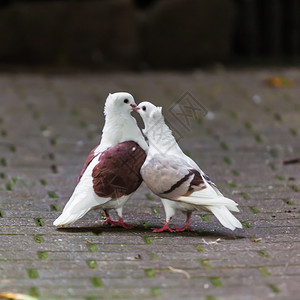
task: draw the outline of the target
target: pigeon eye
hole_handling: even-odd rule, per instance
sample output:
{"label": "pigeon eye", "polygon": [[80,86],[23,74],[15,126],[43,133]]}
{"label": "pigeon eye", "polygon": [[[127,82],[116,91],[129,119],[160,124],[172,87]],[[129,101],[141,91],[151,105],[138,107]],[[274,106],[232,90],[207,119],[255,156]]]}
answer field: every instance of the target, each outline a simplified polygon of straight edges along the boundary
{"label": "pigeon eye", "polygon": [[146,111],[146,106],[143,106],[142,109],[144,111]]}
{"label": "pigeon eye", "polygon": [[126,99],[125,98],[124,103],[128,104],[126,103],[129,103],[129,101],[130,100]]}

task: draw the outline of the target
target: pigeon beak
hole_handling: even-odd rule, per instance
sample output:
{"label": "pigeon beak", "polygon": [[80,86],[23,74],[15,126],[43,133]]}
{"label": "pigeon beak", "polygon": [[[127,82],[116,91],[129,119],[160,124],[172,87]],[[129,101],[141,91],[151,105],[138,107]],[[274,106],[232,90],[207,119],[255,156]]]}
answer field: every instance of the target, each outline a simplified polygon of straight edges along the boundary
{"label": "pigeon beak", "polygon": [[131,109],[136,111],[140,109],[136,104],[130,104],[130,106],[133,108]]}

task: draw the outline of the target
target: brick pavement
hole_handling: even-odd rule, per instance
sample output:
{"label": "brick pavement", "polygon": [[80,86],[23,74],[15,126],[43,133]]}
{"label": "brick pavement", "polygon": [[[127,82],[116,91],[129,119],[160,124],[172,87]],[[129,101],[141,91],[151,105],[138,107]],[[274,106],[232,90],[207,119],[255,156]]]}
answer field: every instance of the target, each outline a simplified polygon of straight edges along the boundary
{"label": "brick pavement", "polygon": [[[188,73],[146,73],[76,74],[72,75],[0,73],[0,251],[0,292],[13,291],[32,295],[40,299],[201,299],[206,300],[299,299],[300,263],[300,220],[299,216],[300,164],[282,166],[283,160],[300,156],[300,117],[299,87],[300,69],[279,69],[275,70],[212,71]],[[201,212],[193,214],[192,223],[197,232],[177,233],[153,233],[149,228],[163,224],[164,212],[159,199],[142,186],[124,208],[124,216],[128,223],[138,225],[135,229],[127,230],[102,226],[98,211],[91,212],[70,227],[58,230],[51,225],[67,201],[75,185],[77,175],[89,151],[98,143],[103,121],[103,103],[107,93],[123,90],[130,91],[138,101],[147,100],[163,105],[165,113],[187,90],[210,111],[206,116],[193,121],[189,130],[177,127],[182,136],[180,144],[214,180],[225,195],[237,201],[241,210],[237,217],[243,222],[244,228],[233,232],[222,227],[214,217]],[[293,87],[269,87],[263,80],[273,75],[283,76],[295,82]],[[185,217],[178,212],[172,225],[182,225]]]}

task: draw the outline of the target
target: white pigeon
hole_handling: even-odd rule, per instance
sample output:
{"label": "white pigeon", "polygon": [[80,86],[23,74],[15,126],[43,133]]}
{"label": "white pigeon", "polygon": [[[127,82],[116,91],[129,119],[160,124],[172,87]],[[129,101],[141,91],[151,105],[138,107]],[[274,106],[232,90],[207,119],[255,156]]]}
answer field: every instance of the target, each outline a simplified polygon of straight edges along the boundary
{"label": "white pigeon", "polygon": [[[62,226],[71,224],[82,217],[89,211],[94,208],[102,208],[106,215],[106,219],[103,224],[119,225],[128,228],[134,227],[124,223],[122,216],[123,206],[135,190],[139,187],[142,182],[140,174],[140,169],[146,157],[146,153],[148,146],[135,120],[131,115],[132,110],[137,106],[132,95],[124,92],[118,92],[108,96],[104,107],[105,123],[102,133],[102,138],[100,144],[92,150],[87,159],[83,169],[78,179],[78,183],[71,197],[64,208],[63,213],[52,223],[56,226]],[[111,208],[117,211],[119,218],[117,222],[110,219],[108,212]]]}
{"label": "white pigeon", "polygon": [[[190,218],[193,211],[201,209],[212,212],[222,224],[224,226],[232,230],[236,228],[242,228],[242,224],[229,211],[234,211],[238,212],[237,203],[230,199],[223,196],[216,186],[194,161],[183,153],[165,122],[161,111],[162,107],[157,107],[151,103],[147,102],[142,102],[135,108],[139,113],[142,118],[145,125],[144,133],[148,139],[149,147],[147,157],[141,169],[141,174],[144,181],[153,192],[161,198],[165,210],[166,218],[164,226],[158,229],[154,229],[155,232],[168,231],[176,231],[193,230],[189,224]],[[169,222],[175,214],[177,208],[187,215],[185,226],[178,228],[169,228]]]}

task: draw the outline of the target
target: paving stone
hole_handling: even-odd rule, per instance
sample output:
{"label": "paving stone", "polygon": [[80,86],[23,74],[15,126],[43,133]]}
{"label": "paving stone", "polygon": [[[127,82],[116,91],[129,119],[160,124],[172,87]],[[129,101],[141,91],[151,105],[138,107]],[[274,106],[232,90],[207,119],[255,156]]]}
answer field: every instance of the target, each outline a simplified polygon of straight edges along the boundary
{"label": "paving stone", "polygon": [[[13,291],[34,295],[41,299],[192,299],[215,300],[292,299],[299,293],[300,265],[300,193],[299,165],[282,165],[283,160],[299,157],[299,88],[297,84],[300,73],[299,69],[198,71],[192,73],[162,73],[58,74],[0,73],[0,265],[0,291]],[[191,120],[191,128],[187,130],[174,123],[181,136],[179,143],[216,182],[224,194],[238,202],[241,212],[236,216],[244,223],[244,228],[233,232],[222,227],[214,217],[200,211],[193,214],[191,222],[196,231],[179,233],[155,233],[149,228],[163,226],[164,212],[160,201],[143,184],[124,208],[124,219],[137,227],[127,230],[101,225],[103,218],[100,211],[92,211],[73,225],[62,229],[55,228],[52,224],[70,197],[87,153],[98,143],[103,123],[103,105],[106,94],[119,90],[133,92],[137,102],[147,99],[162,106],[167,118],[172,104],[188,91],[211,112],[200,120]],[[264,80],[276,73],[295,81],[293,88],[273,88],[265,85]],[[171,225],[181,226],[184,222],[185,216],[178,212]]]}

